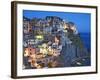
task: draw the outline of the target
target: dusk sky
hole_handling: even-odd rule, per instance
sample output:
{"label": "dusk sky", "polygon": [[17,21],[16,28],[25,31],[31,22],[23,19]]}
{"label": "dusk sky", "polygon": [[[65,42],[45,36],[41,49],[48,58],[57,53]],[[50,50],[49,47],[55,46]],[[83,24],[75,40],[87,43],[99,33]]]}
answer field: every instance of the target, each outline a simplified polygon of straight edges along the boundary
{"label": "dusk sky", "polygon": [[90,23],[91,18],[91,14],[87,13],[82,13],[68,12],[59,12],[45,11],[41,11],[27,10],[23,10],[23,16],[24,16],[31,19],[34,17],[41,18],[45,18],[47,16],[56,16],[61,18],[68,22],[74,22],[77,27],[78,31],[81,32],[86,33],[90,32],[91,22]]}

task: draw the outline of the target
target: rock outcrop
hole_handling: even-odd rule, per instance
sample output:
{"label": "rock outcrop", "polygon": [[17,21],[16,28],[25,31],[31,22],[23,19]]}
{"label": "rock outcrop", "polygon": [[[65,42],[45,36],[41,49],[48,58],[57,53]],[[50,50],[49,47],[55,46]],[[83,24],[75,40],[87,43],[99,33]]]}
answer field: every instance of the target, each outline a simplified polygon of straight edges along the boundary
{"label": "rock outcrop", "polygon": [[[30,48],[34,48],[36,49],[37,47],[38,51],[41,46],[41,45],[45,43],[46,44],[50,46],[51,48],[53,43],[54,43],[53,40],[56,35],[60,36],[59,43],[61,47],[60,56],[59,54],[58,59],[59,63],[62,63],[57,67],[63,67],[80,66],[89,66],[90,64],[90,52],[88,52],[86,48],[85,48],[83,43],[81,39],[76,26],[73,22],[69,22],[62,19],[58,17],[54,16],[47,16],[47,17],[43,19],[37,18],[29,19],[25,17],[23,17],[23,29],[24,27],[23,34],[24,35],[23,38],[24,46],[23,44],[24,51],[26,47],[27,49],[29,45],[30,46],[32,47]],[[46,52],[45,50],[46,54],[49,54]],[[26,61],[23,62],[26,63]]]}

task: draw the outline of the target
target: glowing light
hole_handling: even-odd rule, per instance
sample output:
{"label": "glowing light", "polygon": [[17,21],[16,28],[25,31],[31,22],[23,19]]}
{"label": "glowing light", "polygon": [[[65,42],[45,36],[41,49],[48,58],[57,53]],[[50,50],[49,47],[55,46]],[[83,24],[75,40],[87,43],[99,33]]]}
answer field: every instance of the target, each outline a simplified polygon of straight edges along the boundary
{"label": "glowing light", "polygon": [[43,35],[37,35],[36,38],[39,39],[43,39]]}

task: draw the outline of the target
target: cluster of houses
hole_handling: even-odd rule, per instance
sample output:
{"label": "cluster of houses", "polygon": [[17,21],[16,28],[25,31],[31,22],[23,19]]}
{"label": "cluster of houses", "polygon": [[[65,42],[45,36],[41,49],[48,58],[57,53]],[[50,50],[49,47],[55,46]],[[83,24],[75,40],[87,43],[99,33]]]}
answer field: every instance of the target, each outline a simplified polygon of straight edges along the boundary
{"label": "cluster of houses", "polygon": [[[78,52],[76,52],[76,45],[73,44],[73,40],[70,39],[69,35],[74,35],[74,36],[78,35],[78,32],[74,23],[72,22],[68,22],[64,20],[59,17],[55,16],[46,16],[46,17],[42,19],[43,18],[35,18],[29,19],[25,17],[23,17],[23,55],[24,53],[23,64],[25,69],[36,68],[40,68],[57,67],[62,67],[71,66],[71,61],[72,61],[77,57],[79,57],[76,55],[79,55],[80,51]],[[63,56],[63,59],[60,57]],[[85,53],[87,53],[86,51],[85,49]],[[82,50],[81,52],[83,52]]]}

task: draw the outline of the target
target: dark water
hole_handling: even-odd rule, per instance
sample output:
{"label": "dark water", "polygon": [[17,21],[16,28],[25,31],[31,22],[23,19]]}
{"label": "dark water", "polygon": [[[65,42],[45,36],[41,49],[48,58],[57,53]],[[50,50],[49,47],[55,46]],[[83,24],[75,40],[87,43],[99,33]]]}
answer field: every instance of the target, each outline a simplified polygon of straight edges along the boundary
{"label": "dark water", "polygon": [[90,52],[91,50],[91,34],[89,33],[80,33],[80,37],[86,49]]}

